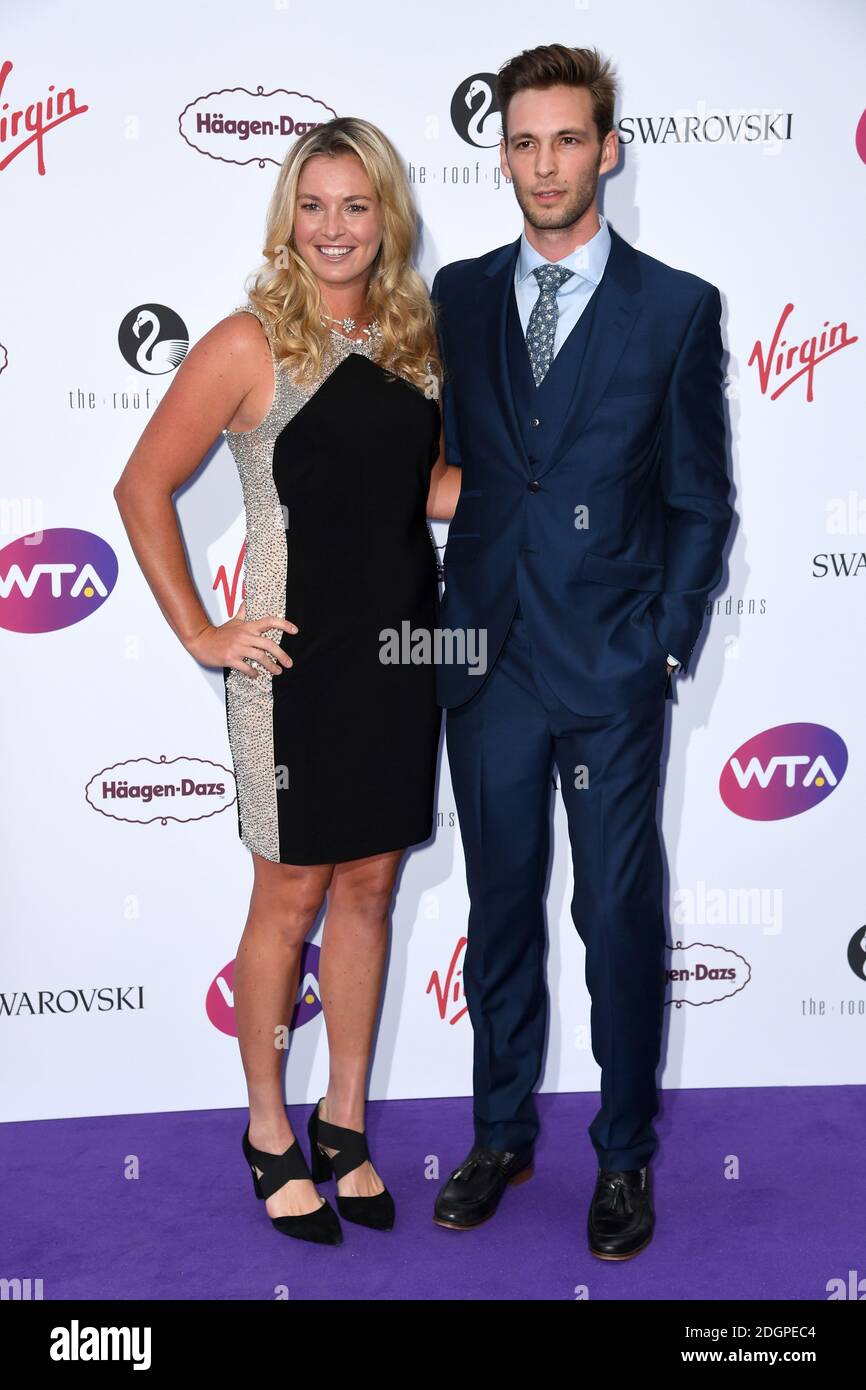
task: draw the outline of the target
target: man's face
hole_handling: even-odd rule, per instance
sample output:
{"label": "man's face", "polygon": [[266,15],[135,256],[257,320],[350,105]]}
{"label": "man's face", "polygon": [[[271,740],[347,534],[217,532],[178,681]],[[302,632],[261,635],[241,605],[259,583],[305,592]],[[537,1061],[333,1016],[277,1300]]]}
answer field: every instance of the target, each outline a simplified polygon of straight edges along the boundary
{"label": "man's face", "polygon": [[558,85],[549,88],[520,91],[512,98],[507,111],[508,139],[500,143],[501,170],[512,180],[517,200],[529,225],[540,230],[564,229],[577,223],[594,201],[600,175],[615,167],[618,156],[618,136],[612,130],[601,144],[593,117],[589,89]]}

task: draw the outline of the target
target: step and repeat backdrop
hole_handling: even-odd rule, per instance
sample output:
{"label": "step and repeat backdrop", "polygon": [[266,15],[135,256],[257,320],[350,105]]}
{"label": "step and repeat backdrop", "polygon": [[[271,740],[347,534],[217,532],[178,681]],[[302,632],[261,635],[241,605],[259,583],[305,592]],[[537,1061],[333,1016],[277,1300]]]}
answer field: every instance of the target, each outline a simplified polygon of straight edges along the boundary
{"label": "step and repeat backdrop", "polygon": [[[512,190],[500,173],[494,73],[510,55],[543,42],[596,45],[617,63],[622,162],[604,184],[601,210],[628,242],[721,288],[736,523],[691,674],[674,682],[660,813],[665,843],[670,953],[664,1087],[830,1084],[862,1082],[866,1015],[866,716],[866,430],[866,294],[862,269],[866,204],[866,11],[856,1],[696,4],[691,0],[460,4],[280,2],[7,3],[0,28],[0,408],[2,451],[0,634],[4,662],[0,1031],[5,1119],[241,1106],[246,1098],[233,1021],[233,960],[248,908],[253,862],[240,842],[221,673],[198,666],[167,626],[130,550],[111,490],[188,347],[245,298],[245,281],[259,263],[266,206],[283,156],[309,124],[352,113],[380,124],[403,155],[423,223],[417,264],[429,284],[439,265],[513,241],[522,225]],[[435,838],[407,855],[395,904],[390,964],[370,1088],[372,1098],[471,1094],[471,1029],[462,986],[467,904],[460,834],[443,748]],[[550,1033],[542,1090],[596,1091],[582,947],[570,915],[571,875],[565,819],[558,803],[548,898]],[[175,500],[191,571],[212,621],[224,622],[242,603],[244,519],[237,469],[221,437]],[[285,1084],[290,1103],[318,1098],[328,1071],[318,985],[320,925],[306,948]]]}

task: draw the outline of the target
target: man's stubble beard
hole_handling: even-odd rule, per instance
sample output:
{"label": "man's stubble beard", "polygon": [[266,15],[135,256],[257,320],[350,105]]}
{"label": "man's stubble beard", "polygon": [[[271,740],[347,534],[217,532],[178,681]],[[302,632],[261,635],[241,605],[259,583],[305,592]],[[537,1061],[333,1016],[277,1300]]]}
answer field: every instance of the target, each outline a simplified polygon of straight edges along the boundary
{"label": "man's stubble beard", "polygon": [[575,191],[565,208],[551,209],[543,221],[524,197],[522,189],[516,179],[512,180],[516,198],[525,218],[534,229],[541,230],[562,230],[571,227],[583,217],[596,196],[599,179],[599,171],[602,155],[600,150],[596,166]]}

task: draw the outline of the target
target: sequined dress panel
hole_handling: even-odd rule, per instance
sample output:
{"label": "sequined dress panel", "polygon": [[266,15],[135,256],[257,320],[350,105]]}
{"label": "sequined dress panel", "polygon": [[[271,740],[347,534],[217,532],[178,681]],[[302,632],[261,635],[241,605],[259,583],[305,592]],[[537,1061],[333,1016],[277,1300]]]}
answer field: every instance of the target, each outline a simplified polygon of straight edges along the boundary
{"label": "sequined dress panel", "polygon": [[[253,431],[223,433],[239,470],[246,517],[244,591],[246,619],[283,616],[299,625],[297,635],[273,627],[266,634],[291,655],[294,664],[275,677],[250,658],[258,677],[224,667],[228,732],[237,786],[239,836],[247,847],[270,861],[303,864],[341,862],[416,844],[430,836],[440,722],[432,665],[382,660],[383,633],[432,631],[439,616],[436,559],[425,513],[430,471],[438,453],[440,420],[438,400],[376,363],[376,339],[355,340],[333,331],[331,354],[314,382],[297,385],[271,354],[276,389],[268,414]],[[254,313],[268,335],[267,319],[250,303],[233,311]]]}

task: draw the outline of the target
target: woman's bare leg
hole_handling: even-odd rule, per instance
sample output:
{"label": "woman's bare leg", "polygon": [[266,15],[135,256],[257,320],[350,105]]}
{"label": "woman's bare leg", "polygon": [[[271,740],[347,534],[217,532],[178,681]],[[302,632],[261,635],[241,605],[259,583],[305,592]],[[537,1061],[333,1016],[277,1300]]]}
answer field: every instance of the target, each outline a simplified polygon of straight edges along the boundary
{"label": "woman's bare leg", "polygon": [[[262,1151],[281,1155],[295,1139],[286,1113],[282,1075],[282,1049],[278,1046],[280,1029],[291,1020],[298,987],[301,949],[324,900],[333,870],[333,865],[299,866],[273,863],[253,853],[254,883],[247,920],[236,958],[234,977],[234,1003],[239,1045],[247,1084],[250,1112],[250,1143]],[[298,1215],[316,1210],[323,1200],[310,1180],[291,1180],[264,1202],[270,1216]]]}
{"label": "woman's bare leg", "polygon": [[[389,916],[396,875],[404,850],[336,864],[331,878],[320,960],[319,981],[329,1047],[330,1074],[327,1090],[319,1112],[323,1120],[358,1131],[364,1129],[365,1094],[373,1030],[380,999],[389,928]],[[385,1184],[367,1161],[338,1182],[337,1191],[344,1196],[370,1196],[382,1191]]]}

